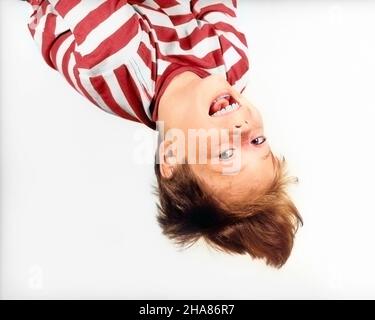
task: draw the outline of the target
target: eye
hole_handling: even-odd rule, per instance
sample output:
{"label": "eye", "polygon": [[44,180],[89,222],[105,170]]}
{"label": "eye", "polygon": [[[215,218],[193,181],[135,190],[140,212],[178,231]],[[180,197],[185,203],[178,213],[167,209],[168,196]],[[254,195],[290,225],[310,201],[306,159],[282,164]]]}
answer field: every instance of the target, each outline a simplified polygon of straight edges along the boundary
{"label": "eye", "polygon": [[229,160],[234,154],[234,149],[232,148],[226,150],[221,153],[220,154],[219,156],[220,160]]}
{"label": "eye", "polygon": [[263,144],[266,140],[266,137],[262,136],[260,136],[256,138],[251,141],[252,144],[259,145]]}

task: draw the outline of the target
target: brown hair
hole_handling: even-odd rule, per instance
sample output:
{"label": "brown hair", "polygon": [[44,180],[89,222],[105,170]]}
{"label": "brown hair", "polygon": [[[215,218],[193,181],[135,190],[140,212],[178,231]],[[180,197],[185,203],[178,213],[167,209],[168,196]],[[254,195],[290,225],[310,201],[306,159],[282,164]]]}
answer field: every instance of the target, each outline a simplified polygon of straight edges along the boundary
{"label": "brown hair", "polygon": [[286,176],[286,168],[285,159],[280,160],[273,156],[275,169],[275,177],[271,185],[261,196],[238,203],[234,203],[229,207],[222,204],[209,193],[205,191],[205,184],[194,175],[188,164],[178,165],[172,177],[168,179],[161,176],[159,164],[155,162],[154,166],[157,182],[154,193],[159,197],[157,221],[165,235],[179,245],[185,247],[193,245],[201,237],[214,248],[229,253],[248,254],[254,258],[265,259],[266,264],[279,268],[284,265],[290,255],[293,246],[294,238],[299,226],[303,221],[297,209],[286,192],[286,185],[298,179]]}

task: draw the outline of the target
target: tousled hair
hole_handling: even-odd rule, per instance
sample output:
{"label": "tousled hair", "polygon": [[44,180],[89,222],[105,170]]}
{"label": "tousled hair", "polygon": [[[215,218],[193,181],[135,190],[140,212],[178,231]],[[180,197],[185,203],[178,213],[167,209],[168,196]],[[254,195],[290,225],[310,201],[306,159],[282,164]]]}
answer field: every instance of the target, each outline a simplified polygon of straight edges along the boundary
{"label": "tousled hair", "polygon": [[211,247],[230,254],[248,254],[254,258],[264,259],[266,264],[279,268],[284,265],[290,255],[293,246],[295,234],[303,221],[296,207],[286,192],[286,188],[289,183],[299,181],[295,178],[287,176],[285,158],[279,159],[272,155],[275,169],[275,176],[270,186],[259,196],[255,198],[249,195],[248,200],[226,205],[216,199],[207,189],[204,183],[192,171],[189,164],[179,164],[175,170],[172,178],[164,178],[160,171],[160,166],[156,161],[154,168],[158,185],[154,186],[154,193],[159,199],[157,206],[158,212],[157,221],[162,230],[163,234],[180,246],[189,247],[202,237]]}

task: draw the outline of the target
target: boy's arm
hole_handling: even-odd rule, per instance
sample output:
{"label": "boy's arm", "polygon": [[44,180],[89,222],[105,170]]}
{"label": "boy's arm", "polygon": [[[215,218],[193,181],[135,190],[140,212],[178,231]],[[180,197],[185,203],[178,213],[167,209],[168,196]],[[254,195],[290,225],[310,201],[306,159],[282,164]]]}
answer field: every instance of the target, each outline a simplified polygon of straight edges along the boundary
{"label": "boy's arm", "polygon": [[[138,48],[140,41],[141,32],[137,14],[131,5],[125,0],[48,0],[59,16],[61,16],[65,24],[74,35],[76,47],[76,52],[79,58],[79,67],[88,69],[93,67],[114,55],[119,55],[118,60],[123,62],[129,54],[133,54]],[[122,48],[126,48],[126,53],[123,51],[118,54]]]}
{"label": "boy's arm", "polygon": [[197,19],[204,19],[205,14],[212,12],[219,12],[227,14],[233,17],[236,17],[237,1],[235,0],[191,0],[191,8]]}
{"label": "boy's arm", "polygon": [[[220,33],[224,34],[229,37],[229,40],[233,40],[234,44],[245,51],[247,46],[246,38],[243,33],[239,31],[237,16],[237,0],[191,0],[191,9],[194,15],[197,20],[202,20],[210,24],[214,25],[215,29]],[[239,39],[242,43],[237,43]],[[233,35],[232,37],[231,32]]]}
{"label": "boy's arm", "polygon": [[[150,101],[150,97],[153,84],[151,77],[147,77],[147,69],[151,64],[150,58],[145,62],[139,57],[138,50],[147,51],[151,46],[141,45],[141,41],[148,41],[148,37],[141,37],[144,33],[140,25],[139,18],[130,4],[125,0],[28,0],[34,10],[28,25],[32,36],[40,49],[44,59],[51,67],[61,72],[73,87],[92,102],[104,110],[130,120],[148,122],[144,111],[148,111],[146,107]],[[140,71],[145,73],[140,75]]]}
{"label": "boy's arm", "polygon": [[[34,38],[38,43],[43,51],[43,55],[48,64],[53,64],[49,59],[47,52],[55,40],[65,32],[70,31],[74,37],[75,55],[80,68],[84,68],[88,69],[93,67],[119,52],[121,49],[126,48],[127,53],[132,53],[137,50],[140,42],[141,31],[137,16],[133,8],[124,0],[29,0],[28,2],[32,5],[34,10],[29,23],[29,28]],[[119,62],[124,60],[128,56],[122,51],[118,59]]]}
{"label": "boy's arm", "polygon": [[230,56],[229,60],[238,62],[233,62],[232,67],[228,72],[228,79],[237,83],[238,89],[242,91],[246,85],[246,78],[238,79],[238,75],[245,75],[247,70],[249,69],[248,52],[248,46],[246,37],[244,33],[240,31],[237,15],[237,0],[191,0],[191,9],[196,19],[214,26],[216,33],[220,36],[224,37],[232,46],[235,50],[227,51],[224,53]]}

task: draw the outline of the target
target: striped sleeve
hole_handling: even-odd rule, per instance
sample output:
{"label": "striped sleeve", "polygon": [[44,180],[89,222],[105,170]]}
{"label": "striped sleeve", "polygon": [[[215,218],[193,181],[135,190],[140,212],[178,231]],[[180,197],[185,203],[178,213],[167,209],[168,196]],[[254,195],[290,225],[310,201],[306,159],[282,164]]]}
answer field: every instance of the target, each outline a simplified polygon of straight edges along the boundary
{"label": "striped sleeve", "polygon": [[191,0],[191,5],[192,11],[197,19],[203,19],[206,14],[210,12],[216,12],[229,15],[234,17],[236,16],[237,2],[236,0]]}
{"label": "striped sleeve", "polygon": [[227,79],[233,83],[241,90],[245,88],[247,81],[247,72],[249,68],[249,61],[248,46],[245,34],[239,30],[241,30],[238,24],[237,13],[237,0],[191,0],[191,10],[197,20],[201,20],[213,26],[217,34],[221,36],[224,53],[224,60],[228,62],[227,67]]}
{"label": "striped sleeve", "polygon": [[151,118],[149,107],[153,94],[154,83],[151,76],[152,62],[151,54],[152,46],[139,17],[131,5],[125,0],[29,0],[33,10],[28,26],[32,36],[49,66],[60,72],[74,89],[105,111],[133,121],[142,122],[152,127]]}

